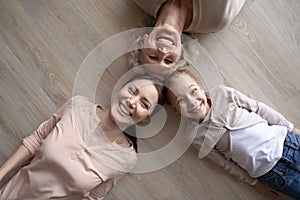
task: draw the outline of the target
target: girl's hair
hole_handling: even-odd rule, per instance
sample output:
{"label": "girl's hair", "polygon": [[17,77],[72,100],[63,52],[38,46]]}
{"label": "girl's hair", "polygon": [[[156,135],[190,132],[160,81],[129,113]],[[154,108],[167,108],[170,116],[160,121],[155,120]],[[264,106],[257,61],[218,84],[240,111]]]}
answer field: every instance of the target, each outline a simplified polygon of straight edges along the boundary
{"label": "girl's hair", "polygon": [[[156,89],[158,94],[158,102],[157,104],[163,105],[164,103],[164,89],[162,82],[158,79],[157,78],[146,75],[137,75],[139,76],[135,76],[128,81],[123,85],[125,85],[130,82],[136,80],[144,79],[152,81],[152,82]],[[136,152],[138,152],[138,144],[137,146],[138,139],[136,136],[136,126],[134,125],[127,127],[123,132],[131,141]],[[151,115],[155,114],[158,110],[160,107],[157,110],[157,107],[155,107],[153,111],[152,111],[150,115]]]}
{"label": "girl's hair", "polygon": [[[198,84],[200,88],[204,89],[203,85],[202,84],[196,76],[190,71],[186,69],[179,69],[175,71],[164,81],[165,89],[164,97],[167,104],[170,105],[171,105],[170,97],[172,93],[174,96],[174,93],[169,89],[172,84],[174,84],[174,83],[179,76],[186,75],[190,77]],[[208,93],[205,94],[208,96]]]}

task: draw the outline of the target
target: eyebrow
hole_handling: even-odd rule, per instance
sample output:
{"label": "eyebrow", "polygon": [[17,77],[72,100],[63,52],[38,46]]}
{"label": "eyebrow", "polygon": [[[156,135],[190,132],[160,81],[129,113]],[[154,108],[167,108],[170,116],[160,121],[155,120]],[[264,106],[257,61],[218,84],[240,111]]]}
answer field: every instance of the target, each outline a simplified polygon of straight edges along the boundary
{"label": "eyebrow", "polygon": [[128,84],[127,88],[129,89],[133,89],[133,90],[138,92],[139,91],[137,87],[133,84],[131,83],[132,84]]}

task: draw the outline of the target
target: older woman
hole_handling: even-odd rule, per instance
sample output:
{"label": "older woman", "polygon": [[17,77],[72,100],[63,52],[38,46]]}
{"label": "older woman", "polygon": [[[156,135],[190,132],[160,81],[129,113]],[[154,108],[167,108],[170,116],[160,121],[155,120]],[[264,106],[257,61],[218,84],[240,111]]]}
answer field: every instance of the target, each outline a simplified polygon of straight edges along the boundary
{"label": "older woman", "polygon": [[207,33],[220,31],[230,24],[234,18],[238,15],[246,0],[152,0],[135,0],[137,4],[149,14],[155,17],[156,21],[153,29],[150,33],[145,35],[140,42],[141,54],[139,57],[139,64],[147,64],[143,67],[149,72],[156,75],[163,76],[168,74],[174,70],[176,64],[180,58],[182,49],[181,34],[183,32],[196,33]]}

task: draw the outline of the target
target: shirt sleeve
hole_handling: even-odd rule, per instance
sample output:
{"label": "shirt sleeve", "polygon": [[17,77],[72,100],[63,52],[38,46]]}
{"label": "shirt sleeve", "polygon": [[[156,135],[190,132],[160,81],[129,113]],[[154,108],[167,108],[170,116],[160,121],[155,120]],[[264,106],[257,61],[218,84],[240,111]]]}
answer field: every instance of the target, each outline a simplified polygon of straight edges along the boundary
{"label": "shirt sleeve", "polygon": [[32,155],[34,155],[36,150],[40,147],[42,142],[54,128],[60,119],[63,114],[63,113],[67,108],[72,106],[72,102],[73,98],[67,102],[55,113],[47,120],[40,124],[36,130],[30,135],[24,138],[22,143],[29,151]]}
{"label": "shirt sleeve", "polygon": [[220,152],[214,149],[207,155],[207,157],[219,166],[221,167],[227,172],[235,177],[240,181],[246,182],[247,183],[251,185],[255,185],[256,184],[258,180],[254,178],[253,178],[242,168],[233,161],[230,159],[231,160],[226,159],[224,155]]}
{"label": "shirt sleeve", "polygon": [[237,105],[246,109],[251,112],[254,112],[260,116],[267,121],[269,125],[279,125],[286,126],[290,132],[292,130],[294,126],[291,122],[290,122],[281,114],[273,109],[267,105],[263,103],[250,98],[247,96],[236,90],[232,88],[227,88],[227,90],[231,93],[232,97],[237,104]]}
{"label": "shirt sleeve", "polygon": [[112,178],[105,181],[100,184],[95,188],[87,193],[86,193],[82,199],[83,200],[103,200],[106,194],[116,185],[117,181],[121,179],[122,176],[117,176],[119,177]]}

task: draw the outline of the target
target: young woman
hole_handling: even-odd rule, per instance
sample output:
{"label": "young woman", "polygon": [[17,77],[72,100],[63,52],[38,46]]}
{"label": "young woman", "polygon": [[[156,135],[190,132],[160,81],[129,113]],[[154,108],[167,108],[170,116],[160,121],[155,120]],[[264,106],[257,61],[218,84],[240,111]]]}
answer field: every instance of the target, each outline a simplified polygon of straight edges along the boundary
{"label": "young woman", "polygon": [[268,106],[252,99],[232,88],[222,86],[218,86],[214,88],[208,93],[204,90],[200,82],[187,70],[179,70],[172,73],[166,81],[167,91],[167,100],[175,111],[179,112],[185,117],[190,119],[187,123],[188,130],[186,132],[187,136],[199,151],[199,157],[202,158],[206,156],[215,162],[225,170],[234,175],[239,179],[255,186],[259,191],[269,195],[275,194],[266,185],[274,189],[299,200],[300,196],[300,131],[293,127],[292,123],[288,121],[280,114]]}
{"label": "young woman", "polygon": [[217,32],[223,29],[230,24],[240,11],[246,0],[166,0],[155,0],[151,1],[147,0],[135,0],[137,4],[149,14],[155,17],[155,24],[153,30],[142,37],[139,45],[141,50],[136,56],[139,60],[139,64],[153,64],[151,65],[144,65],[145,70],[157,76],[165,76],[174,71],[176,63],[180,60],[182,48],[181,33],[183,32],[196,33],[202,33]]}
{"label": "young woman", "polygon": [[136,162],[136,141],[128,138],[134,138],[124,133],[126,128],[139,123],[148,118],[151,113],[157,104],[162,102],[161,94],[162,90],[161,84],[152,78],[142,77],[137,77],[123,86],[114,98],[110,108],[106,109],[88,99],[82,96],[76,96],[71,99],[50,118],[41,124],[33,134],[23,139],[23,143],[15,153],[4,164],[0,169],[0,180],[11,171],[25,164],[17,173],[1,190],[0,199],[20,199],[24,200],[57,199],[69,200],[82,199],[103,199],[105,194],[115,185],[116,181],[133,168]]}

